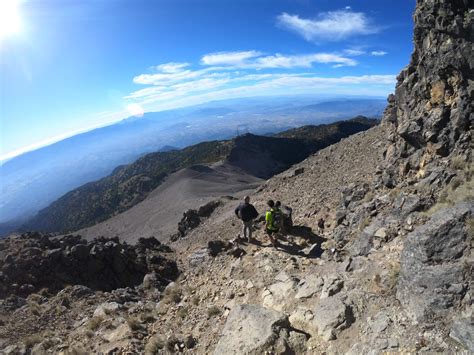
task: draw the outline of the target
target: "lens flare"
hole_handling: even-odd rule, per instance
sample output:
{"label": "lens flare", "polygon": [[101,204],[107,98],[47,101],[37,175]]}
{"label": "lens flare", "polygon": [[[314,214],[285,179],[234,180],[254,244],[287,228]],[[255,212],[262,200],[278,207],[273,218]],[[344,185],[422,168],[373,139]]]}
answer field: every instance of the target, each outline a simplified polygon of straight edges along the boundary
{"label": "lens flare", "polygon": [[16,34],[20,32],[22,27],[20,13],[19,9],[20,1],[18,0],[0,0],[0,40],[12,35]]}

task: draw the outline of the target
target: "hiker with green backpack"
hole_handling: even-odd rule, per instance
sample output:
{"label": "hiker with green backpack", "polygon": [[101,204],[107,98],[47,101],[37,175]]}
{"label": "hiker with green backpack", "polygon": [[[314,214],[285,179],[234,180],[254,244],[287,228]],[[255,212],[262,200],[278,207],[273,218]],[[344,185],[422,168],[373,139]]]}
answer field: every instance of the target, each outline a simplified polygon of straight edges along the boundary
{"label": "hiker with green backpack", "polygon": [[265,218],[265,222],[266,222],[265,226],[266,232],[269,237],[271,243],[273,247],[277,248],[278,242],[276,237],[279,232],[281,223],[281,214],[279,210],[275,208],[275,204],[273,200],[268,200],[267,205],[271,208],[266,213]]}

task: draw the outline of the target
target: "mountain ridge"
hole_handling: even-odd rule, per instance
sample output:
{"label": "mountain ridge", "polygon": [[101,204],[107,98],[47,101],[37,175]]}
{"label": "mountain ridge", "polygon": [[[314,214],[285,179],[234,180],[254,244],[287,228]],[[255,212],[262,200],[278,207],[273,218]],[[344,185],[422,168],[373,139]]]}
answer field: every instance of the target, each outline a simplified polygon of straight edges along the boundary
{"label": "mountain ridge", "polygon": [[151,153],[126,166],[116,168],[113,174],[96,182],[89,183],[75,190],[71,191],[47,208],[39,212],[37,216],[24,225],[26,229],[62,232],[84,228],[108,218],[131,207],[145,198],[150,191],[159,186],[169,173],[196,164],[212,163],[225,159],[252,175],[262,178],[267,178],[302,160],[322,147],[336,142],[342,138],[357,131],[367,128],[375,124],[375,120],[363,120],[358,119],[307,128],[314,132],[324,130],[324,134],[315,135],[312,139],[299,140],[295,138],[258,136],[247,134],[230,141],[221,141],[205,142],[177,151]]}

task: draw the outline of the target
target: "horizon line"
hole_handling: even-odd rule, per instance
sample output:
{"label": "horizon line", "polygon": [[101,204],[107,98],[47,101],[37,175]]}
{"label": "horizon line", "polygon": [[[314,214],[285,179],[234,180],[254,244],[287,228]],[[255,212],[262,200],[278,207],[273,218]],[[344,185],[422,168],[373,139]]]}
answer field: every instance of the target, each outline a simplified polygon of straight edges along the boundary
{"label": "horizon line", "polygon": [[[310,94],[296,94],[294,95],[259,95],[248,97],[241,97],[216,100],[211,100],[197,104],[193,104],[160,110],[147,111],[138,116],[134,115],[126,115],[123,110],[120,118],[83,128],[60,134],[23,147],[4,154],[0,156],[0,166],[1,166],[11,160],[20,156],[52,145],[78,135],[92,131],[96,129],[107,127],[128,119],[135,117],[141,118],[144,114],[151,113],[170,111],[191,107],[203,105],[215,102],[243,99],[259,98],[284,97],[298,96],[301,97],[310,97],[314,95]],[[381,99],[386,98],[386,96],[380,95],[347,95],[335,94],[333,95],[329,94],[328,97],[339,98],[354,98],[358,97],[375,98]]]}

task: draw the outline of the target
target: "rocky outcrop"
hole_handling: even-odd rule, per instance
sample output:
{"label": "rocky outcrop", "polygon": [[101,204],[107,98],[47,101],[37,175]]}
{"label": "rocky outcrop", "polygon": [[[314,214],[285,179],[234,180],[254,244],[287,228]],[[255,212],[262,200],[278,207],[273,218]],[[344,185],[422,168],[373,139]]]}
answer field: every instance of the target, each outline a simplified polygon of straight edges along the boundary
{"label": "rocky outcrop", "polygon": [[244,304],[236,307],[232,310],[228,317],[220,339],[214,352],[215,355],[234,354],[260,354],[274,350],[279,347],[278,353],[284,353],[289,350],[285,340],[280,338],[280,333],[288,332],[289,324],[287,316],[282,313],[260,307],[256,305]]}
{"label": "rocky outcrop", "polygon": [[401,269],[399,282],[397,290],[397,297],[411,317],[418,321],[423,321],[434,316],[441,315],[450,307],[459,306],[465,295],[472,277],[468,257],[470,253],[470,242],[466,222],[474,213],[474,202],[470,203],[462,203],[446,210],[441,210],[432,216],[427,222],[410,233],[406,239],[401,257]]}
{"label": "rocky outcrop", "polygon": [[190,209],[184,212],[182,218],[178,224],[178,233],[171,237],[171,241],[175,241],[180,238],[184,238],[189,232],[197,227],[201,223],[204,218],[209,218],[216,208],[221,205],[221,200],[215,200],[209,202],[204,205],[200,206],[198,210]]}
{"label": "rocky outcrop", "polygon": [[460,344],[463,348],[471,352],[474,352],[474,321],[471,315],[471,317],[460,319],[454,322],[451,329],[450,333],[450,337]]}
{"label": "rocky outcrop", "polygon": [[417,171],[425,166],[433,156],[447,156],[456,149],[470,156],[470,152],[464,148],[468,147],[471,137],[470,131],[474,117],[474,56],[473,43],[474,33],[473,29],[474,11],[468,0],[457,0],[453,1],[418,1],[414,17],[415,22],[414,37],[415,48],[409,65],[399,74],[395,94],[389,97],[389,103],[384,114],[383,123],[392,127],[391,144],[385,153],[388,163],[384,180],[386,186],[393,187],[395,181],[412,170]]}
{"label": "rocky outcrop", "polygon": [[131,246],[120,242],[118,238],[110,239],[101,238],[88,242],[79,236],[71,235],[60,237],[35,233],[29,233],[21,236],[2,239],[0,243],[0,298],[13,294],[25,296],[46,287],[51,292],[56,292],[68,285],[84,285],[96,290],[109,291],[121,287],[136,286],[142,283],[145,275],[149,273],[154,273],[157,279],[156,283],[165,286],[170,280],[174,280],[179,275],[176,263],[165,257],[162,253],[171,251],[153,237],[140,239],[136,246]]}

